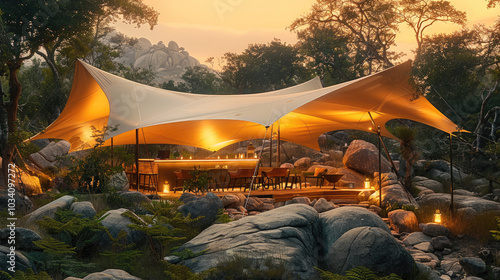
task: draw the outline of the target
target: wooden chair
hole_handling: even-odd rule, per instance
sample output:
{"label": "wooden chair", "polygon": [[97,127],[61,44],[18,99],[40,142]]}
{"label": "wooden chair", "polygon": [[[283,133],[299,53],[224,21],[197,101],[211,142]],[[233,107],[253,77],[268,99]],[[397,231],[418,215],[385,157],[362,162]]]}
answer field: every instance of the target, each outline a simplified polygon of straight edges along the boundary
{"label": "wooden chair", "polygon": [[235,172],[230,172],[230,185],[233,191],[235,187],[237,187],[241,189],[241,187],[244,187],[244,191],[248,188],[250,187],[251,181],[255,170],[252,168],[248,169],[242,168],[243,169],[239,169]]}
{"label": "wooden chair", "polygon": [[280,188],[282,183],[285,183],[285,187],[286,185],[287,179],[289,175],[289,169],[285,168],[274,168],[270,171],[266,172],[267,171],[262,171],[262,184],[264,188],[269,189],[270,186],[273,186],[273,189]]}
{"label": "wooden chair", "polygon": [[323,186],[324,182],[323,173],[324,175],[327,171],[326,168],[316,168],[314,172],[307,172],[305,171],[302,173],[304,178],[304,181],[307,182],[307,179],[316,179],[316,186],[319,186],[320,188]]}

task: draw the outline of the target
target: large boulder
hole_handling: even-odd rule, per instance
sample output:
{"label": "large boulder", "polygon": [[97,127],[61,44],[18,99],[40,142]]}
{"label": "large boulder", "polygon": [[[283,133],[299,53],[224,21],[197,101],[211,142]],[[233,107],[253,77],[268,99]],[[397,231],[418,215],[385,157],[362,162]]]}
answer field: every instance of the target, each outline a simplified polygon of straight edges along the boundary
{"label": "large boulder", "polygon": [[216,221],[219,210],[223,208],[223,202],[216,194],[210,193],[202,197],[196,196],[192,194],[188,193],[183,193],[179,199],[184,204],[179,207],[179,212],[186,216],[190,214],[192,218],[204,217],[196,221],[196,225],[203,229],[208,227]]}
{"label": "large boulder", "polygon": [[32,196],[40,194],[43,192],[41,186],[40,179],[36,176],[32,176],[29,174],[23,171],[21,171],[19,175],[18,175],[16,179],[17,181],[16,185],[21,187],[21,180],[22,182],[22,186],[24,187],[23,192],[28,196]]}
{"label": "large boulder", "polygon": [[329,271],[336,273],[343,274],[347,271],[360,266],[368,268],[378,275],[385,276],[394,273],[405,279],[411,279],[417,273],[415,261],[405,248],[400,245],[392,235],[385,230],[378,227],[371,227],[366,226],[352,229],[343,234],[331,247],[326,257],[326,266]]}
{"label": "large boulder", "polygon": [[400,233],[404,232],[408,232],[410,233],[419,230],[419,225],[418,220],[414,212],[398,209],[388,213],[388,217],[391,225],[396,231]]}
{"label": "large boulder", "polygon": [[16,227],[14,231],[9,228],[4,228],[0,230],[0,244],[9,247],[13,244],[8,244],[10,236],[15,236],[15,246],[17,250],[27,251],[38,250],[40,249],[32,241],[37,241],[42,239],[39,234],[29,229],[24,228]]}
{"label": "large boulder", "polygon": [[[135,243],[139,245],[144,243],[146,236],[143,232],[137,231],[129,227],[133,223],[129,217],[123,214],[127,211],[127,215],[131,215],[135,220],[145,223],[142,219],[129,210],[124,208],[119,208],[121,209],[111,210],[105,213],[101,218],[104,217],[100,223],[108,230],[110,235],[114,238],[117,238],[118,234],[122,231],[127,234],[127,243]],[[112,244],[112,240],[110,238],[107,233],[102,233],[103,236],[100,241],[103,248],[110,248]]]}
{"label": "large boulder", "polygon": [[70,143],[64,140],[61,140],[57,142],[52,142],[44,148],[38,152],[34,153],[29,156],[29,160],[42,170],[52,168],[56,166],[58,157],[64,156],[69,152],[70,148]]}
{"label": "large boulder", "polygon": [[84,201],[80,202],[75,202],[71,205],[70,210],[77,215],[81,215],[82,218],[92,218],[97,214],[96,211],[91,202],[87,201]]}
{"label": "large boulder", "polygon": [[88,275],[82,279],[83,278],[70,277],[64,279],[66,280],[140,280],[140,278],[133,276],[127,272],[122,270],[116,269],[108,269],[101,272],[96,272]]}
{"label": "large boulder", "polygon": [[[400,206],[404,205],[408,205],[419,206],[414,203],[413,199],[410,194],[405,191],[403,187],[399,184],[395,184],[382,188],[382,204],[387,206],[396,204]],[[377,189],[370,197],[369,200],[370,204],[374,205],[378,205],[380,203],[379,192]]]}
{"label": "large boulder", "polygon": [[121,172],[123,173],[117,173],[111,176],[110,178],[109,187],[118,191],[128,191],[130,187],[130,184],[127,177],[125,172]]}
{"label": "large boulder", "polygon": [[[476,197],[472,196],[454,195],[454,206],[458,214],[463,218],[467,220],[473,220],[477,216],[485,213],[489,213],[492,215],[500,215],[500,203]],[[418,202],[421,207],[425,207],[431,209],[449,209],[451,202],[451,194],[438,193],[440,194],[433,193],[435,194],[428,194],[418,197]]]}
{"label": "large boulder", "polygon": [[[344,165],[349,168],[354,170],[366,176],[371,176],[378,171],[378,161],[379,163],[378,154],[379,156],[378,150],[375,145],[365,141],[361,140],[355,140],[351,142],[344,156],[343,161]],[[382,156],[382,164],[381,169],[383,173],[387,173],[391,171],[391,166],[389,162],[386,158]]]}
{"label": "large boulder", "polygon": [[216,266],[222,260],[236,254],[244,257],[255,258],[271,257],[285,261],[287,270],[298,279],[318,279],[317,270],[313,267],[317,267],[317,249],[316,240],[319,230],[319,215],[312,207],[302,204],[291,204],[254,216],[250,216],[243,219],[223,224],[214,224],[190,241],[181,246],[178,251],[188,249],[195,253],[207,250],[204,254],[182,261],[182,264],[187,266],[195,272],[201,272]]}
{"label": "large boulder", "polygon": [[309,168],[311,164],[311,158],[307,157],[302,157],[304,158],[301,158],[296,161],[295,160],[294,167],[297,168],[301,168],[306,169],[304,168]]}
{"label": "large boulder", "polygon": [[28,258],[20,251],[13,251],[15,252],[10,251],[10,246],[8,247],[0,245],[0,268],[2,268],[2,271],[8,271],[9,267],[14,267],[15,271],[24,271],[29,268],[29,270],[33,268],[32,264]]}
{"label": "large boulder", "polygon": [[118,193],[120,197],[128,202],[130,206],[125,208],[129,208],[131,210],[135,213],[140,214],[150,214],[150,212],[146,210],[143,206],[145,204],[151,203],[151,199],[150,199],[144,194],[140,192],[136,191],[125,191],[121,192],[118,192]]}
{"label": "large boulder", "polygon": [[354,187],[359,188],[363,188],[364,186],[364,182],[366,178],[366,176],[355,171],[354,170],[343,167],[341,168],[337,168],[327,173],[332,174],[343,174],[343,175],[340,179],[337,184],[343,186],[343,185],[354,184]]}
{"label": "large boulder", "polygon": [[390,229],[380,217],[374,213],[364,208],[358,207],[344,206],[346,207],[340,207],[320,214],[319,218],[322,231],[321,232],[321,249],[324,254],[322,260],[329,260],[325,257],[333,253],[331,250],[331,246],[345,233],[350,230],[355,228],[367,226],[372,227],[378,227],[390,234]]}
{"label": "large boulder", "polygon": [[62,197],[49,203],[37,209],[31,213],[27,215],[27,224],[35,224],[36,221],[40,220],[44,217],[48,217],[55,218],[55,213],[59,208],[64,209],[68,209],[74,201],[76,197],[66,195]]}
{"label": "large boulder", "polygon": [[[26,196],[22,194],[17,191],[16,190],[13,194],[15,201],[15,214],[25,214],[29,212],[32,208],[33,204],[30,199]],[[12,193],[10,193],[6,190],[0,190],[0,212],[7,211],[8,211],[9,207],[10,199],[12,199]]]}

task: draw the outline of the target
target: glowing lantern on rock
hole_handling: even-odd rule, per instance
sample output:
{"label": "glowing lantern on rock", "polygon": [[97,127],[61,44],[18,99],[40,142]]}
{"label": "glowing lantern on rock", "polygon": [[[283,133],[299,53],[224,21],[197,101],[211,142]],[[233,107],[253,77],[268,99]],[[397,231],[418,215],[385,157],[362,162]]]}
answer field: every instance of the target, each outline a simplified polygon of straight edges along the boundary
{"label": "glowing lantern on rock", "polygon": [[439,223],[439,225],[442,221],[442,217],[440,211],[441,210],[436,210],[436,213],[434,215],[434,221],[435,223]]}

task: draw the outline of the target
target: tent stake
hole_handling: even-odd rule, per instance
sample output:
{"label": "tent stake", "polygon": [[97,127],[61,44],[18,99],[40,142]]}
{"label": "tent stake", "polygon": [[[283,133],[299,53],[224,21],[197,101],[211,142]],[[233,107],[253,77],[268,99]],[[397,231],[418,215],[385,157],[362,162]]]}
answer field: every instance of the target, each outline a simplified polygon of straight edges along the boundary
{"label": "tent stake", "polygon": [[136,181],[137,191],[139,191],[139,129],[136,129],[136,137],[135,154],[136,172]]}
{"label": "tent stake", "polygon": [[450,132],[449,139],[449,143],[450,169],[450,182],[451,198],[451,202],[450,206],[451,216],[453,220],[454,214],[454,199],[453,188],[454,190],[453,181],[453,166],[452,147],[452,138],[453,134],[451,133]]}

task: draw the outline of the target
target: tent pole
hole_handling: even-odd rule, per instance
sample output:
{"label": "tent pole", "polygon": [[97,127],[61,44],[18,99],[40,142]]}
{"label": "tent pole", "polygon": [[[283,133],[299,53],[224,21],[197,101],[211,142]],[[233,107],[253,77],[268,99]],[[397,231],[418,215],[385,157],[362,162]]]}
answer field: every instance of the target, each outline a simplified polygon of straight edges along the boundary
{"label": "tent pole", "polygon": [[114,146],[113,137],[111,137],[111,166],[113,169],[114,165]]}
{"label": "tent pole", "polygon": [[247,205],[250,197],[251,190],[252,190],[255,179],[257,176],[259,165],[261,161],[264,148],[264,142],[266,138],[268,129],[270,127],[266,127],[266,131],[264,137],[263,141],[262,139],[262,144],[258,159],[258,161],[256,164],[254,171],[249,187],[249,189],[246,201],[245,202],[244,208],[247,209]]}
{"label": "tent pole", "polygon": [[450,132],[449,139],[449,147],[450,165],[450,185],[451,197],[451,201],[450,208],[452,220],[454,217],[454,200],[453,187],[454,189],[453,182],[453,165],[452,146],[452,138],[453,134],[451,133]]}
{"label": "tent pole", "polygon": [[281,160],[280,155],[281,151],[281,147],[280,130],[280,125],[278,121],[278,127],[277,134],[278,137],[277,142],[277,156],[276,167],[280,167],[281,165]]}
{"label": "tent pole", "polygon": [[378,139],[379,137],[378,144],[378,158],[379,162],[378,166],[379,184],[379,207],[382,208],[382,191],[381,166],[381,130],[379,125],[377,129]]}
{"label": "tent pole", "polygon": [[139,191],[139,154],[139,129],[136,129],[136,137],[135,154],[136,172],[136,181],[137,191]]}
{"label": "tent pole", "polygon": [[270,160],[269,167],[272,167],[272,163],[273,151],[273,125],[271,125],[270,142]]}

